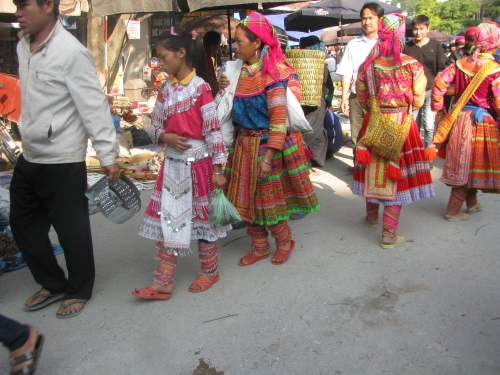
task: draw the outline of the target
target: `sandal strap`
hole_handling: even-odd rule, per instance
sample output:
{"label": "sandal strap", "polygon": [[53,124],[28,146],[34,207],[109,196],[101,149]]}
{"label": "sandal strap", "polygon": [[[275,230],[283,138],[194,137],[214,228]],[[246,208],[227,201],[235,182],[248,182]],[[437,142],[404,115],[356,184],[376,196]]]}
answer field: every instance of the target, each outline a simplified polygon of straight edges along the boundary
{"label": "sandal strap", "polygon": [[26,365],[19,369],[14,372],[11,372],[10,375],[28,375],[32,373],[35,368],[35,366],[32,362],[32,364]]}
{"label": "sandal strap", "polygon": [[82,299],[78,299],[74,301],[67,304],[63,301],[62,300],[61,306],[64,308],[66,308],[75,304],[76,304],[80,303],[85,305],[85,303],[89,300]]}
{"label": "sandal strap", "polygon": [[10,358],[9,361],[10,366],[13,366],[21,364],[29,360],[36,358],[37,353],[37,349],[32,350],[34,351],[27,352],[16,357]]}
{"label": "sandal strap", "polygon": [[58,296],[62,293],[55,294],[49,293],[41,293],[41,290],[40,290],[36,292],[30,297],[34,300],[39,298],[46,299]]}

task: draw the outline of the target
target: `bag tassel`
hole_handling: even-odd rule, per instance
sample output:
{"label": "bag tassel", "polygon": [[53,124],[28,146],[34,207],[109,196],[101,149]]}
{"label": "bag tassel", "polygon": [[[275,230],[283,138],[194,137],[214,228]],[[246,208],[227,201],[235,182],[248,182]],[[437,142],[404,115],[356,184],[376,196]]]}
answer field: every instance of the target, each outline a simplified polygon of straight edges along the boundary
{"label": "bag tassel", "polygon": [[432,145],[425,149],[424,153],[426,160],[430,162],[434,162],[436,159],[436,149],[434,145]]}
{"label": "bag tassel", "polygon": [[386,173],[386,177],[387,177],[393,180],[393,181],[397,181],[402,179],[402,173],[399,167],[399,166],[392,162],[389,162]]}
{"label": "bag tassel", "polygon": [[363,146],[357,145],[356,148],[356,162],[366,165],[366,164],[370,164],[372,161],[371,153],[365,148]]}
{"label": "bag tassel", "polygon": [[446,146],[445,144],[441,144],[438,149],[437,152],[437,156],[443,159],[447,158],[446,157]]}

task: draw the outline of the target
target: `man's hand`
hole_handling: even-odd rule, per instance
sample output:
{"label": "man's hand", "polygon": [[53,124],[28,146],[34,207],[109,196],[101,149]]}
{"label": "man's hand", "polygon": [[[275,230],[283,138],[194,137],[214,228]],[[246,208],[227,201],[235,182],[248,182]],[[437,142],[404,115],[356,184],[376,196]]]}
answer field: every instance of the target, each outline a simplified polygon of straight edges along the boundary
{"label": "man's hand", "polygon": [[349,100],[347,99],[342,98],[341,101],[341,111],[348,116],[349,116]]}
{"label": "man's hand", "polygon": [[165,143],[169,146],[180,152],[184,152],[192,147],[193,146],[186,142],[190,139],[186,137],[183,137],[175,133],[161,133],[159,137],[160,141],[161,141]]}
{"label": "man's hand", "polygon": [[114,164],[102,167],[103,172],[108,176],[110,182],[116,181],[118,180],[120,175],[120,171],[118,166],[116,163]]}

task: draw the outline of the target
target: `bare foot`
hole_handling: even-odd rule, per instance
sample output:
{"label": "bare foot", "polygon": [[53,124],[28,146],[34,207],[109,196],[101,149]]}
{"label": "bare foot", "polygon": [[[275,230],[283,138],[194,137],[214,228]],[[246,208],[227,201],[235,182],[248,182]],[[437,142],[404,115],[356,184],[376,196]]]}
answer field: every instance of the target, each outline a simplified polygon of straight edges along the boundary
{"label": "bare foot", "polygon": [[[31,295],[27,300],[25,304],[27,305],[25,306],[31,307],[38,304],[38,303],[42,303],[46,298],[37,298],[33,299]],[[38,295],[50,294],[52,293],[44,288],[42,288],[38,293]]]}
{"label": "bare foot", "polygon": [[[201,288],[200,285],[199,285],[192,283],[189,289],[193,291],[197,291],[202,289]],[[200,278],[212,281],[213,280],[219,276],[217,275],[212,277],[203,276],[199,276]]]}
{"label": "bare foot", "polygon": [[[57,314],[61,315],[65,315],[72,314],[78,312],[84,307],[84,303],[76,303],[66,307],[61,306],[58,311]],[[63,301],[66,305],[70,304],[78,299],[68,299]]]}
{"label": "bare foot", "polygon": [[[291,242],[289,242],[288,245],[281,247],[278,249],[276,250],[279,250],[290,251],[291,247]],[[283,261],[283,259],[279,258],[275,256],[274,256],[272,260],[273,263],[282,263]]]}
{"label": "bare foot", "polygon": [[[11,352],[11,359],[16,357],[35,350],[38,337],[38,331],[34,326],[29,326],[29,336],[27,342],[20,348],[16,350]],[[14,372],[20,369],[33,363],[34,359],[31,359],[26,361],[12,367],[10,372]]]}

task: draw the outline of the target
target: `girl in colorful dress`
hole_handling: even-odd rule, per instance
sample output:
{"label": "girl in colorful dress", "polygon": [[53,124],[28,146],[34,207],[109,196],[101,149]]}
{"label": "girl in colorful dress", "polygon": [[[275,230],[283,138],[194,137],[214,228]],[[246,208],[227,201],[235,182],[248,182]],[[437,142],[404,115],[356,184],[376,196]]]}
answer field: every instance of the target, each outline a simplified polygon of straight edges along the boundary
{"label": "girl in colorful dress", "polygon": [[[475,33],[475,51],[473,55],[458,60],[443,71],[436,77],[432,95],[432,110],[439,111],[443,106],[443,98],[451,84],[455,83],[455,98],[458,106],[460,97],[464,96],[463,100],[469,98],[456,120],[448,126],[441,122],[432,142],[441,146],[438,153],[445,158],[443,174],[440,180],[452,188],[445,216],[448,221],[457,221],[470,219],[470,214],[479,211],[482,207],[477,198],[477,191],[500,193],[500,141],[496,118],[500,110],[500,65],[494,62],[493,54],[497,51],[500,40],[500,31],[495,23],[486,22],[479,25]],[[477,77],[479,86],[475,88],[472,80]],[[467,213],[460,212],[465,200]]]}
{"label": "girl in colorful dress", "polygon": [[424,148],[417,126],[412,118],[406,131],[401,133],[403,145],[399,152],[399,162],[393,162],[379,157],[368,148],[363,148],[363,137],[367,129],[370,116],[370,98],[377,97],[382,115],[399,124],[403,124],[407,115],[411,117],[410,105],[416,110],[423,105],[425,93],[426,81],[422,66],[414,59],[401,53],[404,45],[405,21],[403,15],[392,14],[381,17],[379,24],[379,40],[364,63],[360,68],[356,84],[356,89],[361,106],[368,111],[364,119],[360,136],[359,148],[357,145],[354,179],[351,189],[353,193],[366,198],[366,211],[365,224],[370,227],[377,227],[379,204],[384,205],[381,248],[393,248],[405,242],[404,237],[396,235],[401,207],[422,199],[435,196],[429,164],[425,157]]}
{"label": "girl in colorful dress", "polygon": [[294,69],[286,63],[274,29],[266,18],[258,13],[253,13],[237,26],[235,55],[244,62],[234,97],[232,112],[232,123],[238,127],[238,134],[229,153],[228,162],[225,168],[225,176],[229,182],[225,188],[226,195],[236,208],[247,226],[247,233],[252,241],[252,251],[240,260],[239,266],[248,266],[269,256],[270,250],[268,239],[268,229],[275,240],[277,249],[271,264],[280,265],[286,262],[295,245],[287,220],[292,213],[310,213],[319,210],[319,204],[309,179],[303,141],[300,134],[287,134],[286,123],[286,94],[288,86],[300,102],[300,85]]}
{"label": "girl in colorful dress", "polygon": [[193,61],[206,61],[198,58],[198,54],[204,54],[202,44],[183,31],[172,28],[171,31],[163,33],[158,39],[156,48],[159,59],[166,72],[172,76],[160,90],[152,117],[151,137],[160,145],[166,145],[165,158],[139,233],[142,236],[156,241],[158,266],[152,285],[142,289],[136,289],[131,293],[139,298],[165,300],[169,299],[173,289],[174,273],[178,257],[190,253],[190,240],[198,240],[198,251],[201,264],[201,271],[189,290],[193,292],[204,292],[219,280],[216,240],[225,236],[230,227],[216,227],[208,222],[208,206],[216,188],[221,188],[225,183],[221,165],[226,162],[226,153],[210,87],[204,80],[197,76],[192,66]]}

